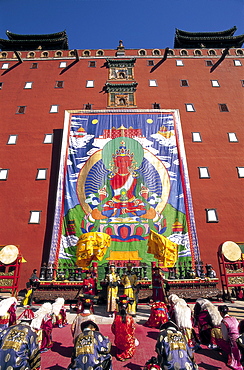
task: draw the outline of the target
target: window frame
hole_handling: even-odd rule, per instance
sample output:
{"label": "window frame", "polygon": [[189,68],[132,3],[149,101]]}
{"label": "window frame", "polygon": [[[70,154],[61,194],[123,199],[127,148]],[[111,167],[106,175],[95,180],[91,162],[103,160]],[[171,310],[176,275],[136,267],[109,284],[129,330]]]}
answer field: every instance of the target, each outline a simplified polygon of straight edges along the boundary
{"label": "window frame", "polygon": [[[26,106],[18,106],[16,113],[17,114],[25,114],[26,110]],[[21,111],[22,110],[24,111]]]}
{"label": "window frame", "polygon": [[[202,137],[200,132],[192,132],[192,142],[199,142],[197,143],[202,142]],[[197,135],[197,133],[200,139],[201,140],[195,140],[194,138],[194,134],[195,134]]]}
{"label": "window frame", "polygon": [[59,68],[66,68],[67,66],[67,62],[63,61],[62,60],[59,64]]}
{"label": "window frame", "polygon": [[[37,168],[36,179],[34,180],[38,181],[47,180],[47,170],[49,169],[45,168]],[[41,176],[42,171],[41,173],[42,170],[44,175],[45,176]]]}
{"label": "window frame", "polygon": [[86,80],[86,88],[94,88],[95,86],[95,84],[94,80]]}
{"label": "window frame", "polygon": [[[228,139],[230,143],[236,143],[240,141],[238,139],[236,133],[232,132],[228,132],[227,135],[228,135]],[[231,140],[231,133],[233,137],[234,136],[235,136],[235,140]]]}
{"label": "window frame", "polygon": [[37,69],[38,67],[38,63],[37,62],[33,62],[30,67],[30,69]]}
{"label": "window frame", "polygon": [[[49,113],[55,113],[53,114],[58,113],[59,113],[59,105],[53,104],[55,105],[51,105],[50,108]],[[54,108],[55,107],[57,108]],[[57,110],[54,110],[55,109]]]}
{"label": "window frame", "polygon": [[25,89],[32,89],[33,82],[25,82],[24,90]]}
{"label": "window frame", "polygon": [[176,60],[176,66],[184,66],[184,64],[183,60],[177,59]]}
{"label": "window frame", "polygon": [[[43,211],[31,210],[30,213],[28,224],[40,224],[41,218],[41,212]],[[37,222],[34,222],[36,219],[37,216]],[[32,220],[33,218],[33,222]]]}
{"label": "window frame", "polygon": [[[7,181],[9,173],[9,169],[5,168],[0,168],[0,181]],[[5,176],[2,175],[5,174]]]}
{"label": "window frame", "polygon": [[[45,134],[43,141],[43,144],[52,144],[53,142],[53,135],[51,132],[51,134]],[[50,135],[51,139],[49,142],[44,142],[48,139],[46,138]]]}
{"label": "window frame", "polygon": [[[186,112],[196,112],[196,110],[194,106],[194,104],[190,103],[185,103]],[[194,110],[190,110],[189,111],[188,106],[190,107],[190,105],[193,109]]]}
{"label": "window frame", "polygon": [[212,67],[214,64],[212,60],[205,60],[205,65],[208,67]]}
{"label": "window frame", "polygon": [[[183,87],[189,87],[189,85],[188,80],[184,79],[181,79],[180,82],[180,86]],[[183,81],[187,82],[185,83],[187,84],[183,84]]]}
{"label": "window frame", "polygon": [[[17,144],[18,136],[17,134],[13,134],[13,135],[10,134],[8,138],[7,145],[16,145]],[[11,138],[15,138],[14,142],[10,142],[11,140]]]}
{"label": "window frame", "polygon": [[1,69],[5,70],[9,69],[9,64],[11,63],[3,63]]}
{"label": "window frame", "polygon": [[[206,213],[206,222],[209,223],[218,223],[219,221],[217,210],[216,208],[207,208],[205,209]],[[214,218],[212,217],[212,213],[214,213]]]}
{"label": "window frame", "polygon": [[[96,68],[96,61],[89,61],[88,63],[88,67],[91,68]],[[94,64],[94,65],[91,64],[95,63]]]}
{"label": "window frame", "polygon": [[[199,175],[199,179],[210,179],[210,175],[209,168],[205,166],[200,166],[198,167]],[[205,175],[204,173],[205,171]]]}
{"label": "window frame", "polygon": [[237,166],[236,168],[237,170],[238,178],[244,178],[244,166]]}
{"label": "window frame", "polygon": [[219,81],[217,80],[211,80],[211,86],[214,87],[220,87]]}
{"label": "window frame", "polygon": [[[229,109],[226,103],[219,103],[218,106],[219,104],[219,108],[220,112],[229,112]],[[227,109],[222,109],[225,107]]]}
{"label": "window frame", "polygon": [[236,67],[242,66],[242,64],[241,60],[233,60],[234,64],[234,66],[238,66]]}
{"label": "window frame", "polygon": [[155,79],[149,79],[148,84],[149,82],[149,87],[158,87],[157,80]]}
{"label": "window frame", "polygon": [[[64,86],[64,81],[59,80],[57,81],[56,82],[54,87],[58,89],[65,87]],[[58,86],[58,85],[60,82],[62,86]]]}

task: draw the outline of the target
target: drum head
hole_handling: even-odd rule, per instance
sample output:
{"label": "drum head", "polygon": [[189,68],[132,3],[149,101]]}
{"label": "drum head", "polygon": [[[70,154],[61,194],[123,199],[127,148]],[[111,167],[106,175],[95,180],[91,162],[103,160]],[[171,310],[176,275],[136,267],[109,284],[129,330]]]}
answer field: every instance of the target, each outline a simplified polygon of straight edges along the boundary
{"label": "drum head", "polygon": [[19,253],[18,247],[17,247],[14,245],[6,245],[5,248],[4,246],[0,252],[0,262],[2,262],[4,264],[9,264],[13,263],[16,259]]}
{"label": "drum head", "polygon": [[227,260],[232,262],[235,261],[239,260],[241,257],[242,252],[241,251],[240,247],[234,242],[230,241],[227,241],[222,244],[222,253]]}

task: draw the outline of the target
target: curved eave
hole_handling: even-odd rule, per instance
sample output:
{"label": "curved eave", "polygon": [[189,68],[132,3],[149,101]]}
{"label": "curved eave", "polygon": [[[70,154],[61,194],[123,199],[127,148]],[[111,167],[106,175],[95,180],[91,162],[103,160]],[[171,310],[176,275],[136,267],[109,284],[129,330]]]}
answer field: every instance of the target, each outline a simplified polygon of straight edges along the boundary
{"label": "curved eave", "polygon": [[196,47],[205,48],[213,47],[217,48],[222,47],[233,47],[237,48],[242,47],[242,46],[244,42],[244,34],[238,36],[216,37],[195,37],[177,36],[175,37],[174,48],[192,48]]}
{"label": "curved eave", "polygon": [[3,50],[11,51],[16,50],[37,50],[41,46],[43,50],[48,49],[48,50],[55,49],[53,50],[58,49],[67,50],[68,48],[68,41],[66,37],[63,38],[46,40],[41,39],[33,40],[10,40],[0,39],[0,48]]}
{"label": "curved eave", "polygon": [[201,37],[224,36],[233,36],[233,35],[237,29],[237,27],[235,26],[227,30],[216,32],[190,32],[178,29],[176,29],[176,35],[192,37]]}
{"label": "curved eave", "polygon": [[10,40],[33,40],[37,39],[38,40],[51,39],[55,39],[67,37],[66,31],[56,32],[58,33],[33,35],[27,34],[16,34],[9,31],[6,31],[6,34]]}

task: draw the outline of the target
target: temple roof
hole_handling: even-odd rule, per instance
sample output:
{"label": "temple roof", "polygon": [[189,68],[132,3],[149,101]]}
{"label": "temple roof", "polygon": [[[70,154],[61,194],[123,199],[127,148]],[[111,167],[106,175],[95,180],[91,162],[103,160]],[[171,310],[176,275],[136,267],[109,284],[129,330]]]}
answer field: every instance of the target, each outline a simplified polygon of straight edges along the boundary
{"label": "temple roof", "polygon": [[234,47],[236,48],[241,47],[244,42],[244,34],[237,36],[233,36],[233,35],[237,29],[235,26],[227,30],[218,32],[189,32],[177,29],[175,33],[174,48],[229,48]]}
{"label": "temple roof", "polygon": [[8,36],[9,40],[0,39],[0,46],[1,50],[8,51],[34,50],[40,49],[43,50],[57,50],[55,49],[68,50],[68,40],[67,36],[66,31],[62,31],[57,33],[36,35],[22,35],[13,33],[9,31],[6,31],[6,35]]}

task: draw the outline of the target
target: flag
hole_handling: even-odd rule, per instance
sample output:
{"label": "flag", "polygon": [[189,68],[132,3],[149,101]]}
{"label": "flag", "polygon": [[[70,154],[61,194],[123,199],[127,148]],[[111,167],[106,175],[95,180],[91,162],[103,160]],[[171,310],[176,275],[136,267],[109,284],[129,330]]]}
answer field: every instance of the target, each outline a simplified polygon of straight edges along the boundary
{"label": "flag", "polygon": [[169,268],[174,267],[175,264],[178,258],[178,245],[175,243],[171,241],[164,236],[157,233],[152,230],[151,229],[148,241],[148,249],[147,253],[149,253],[153,254],[155,258],[159,261],[161,261],[163,265],[162,267]]}

